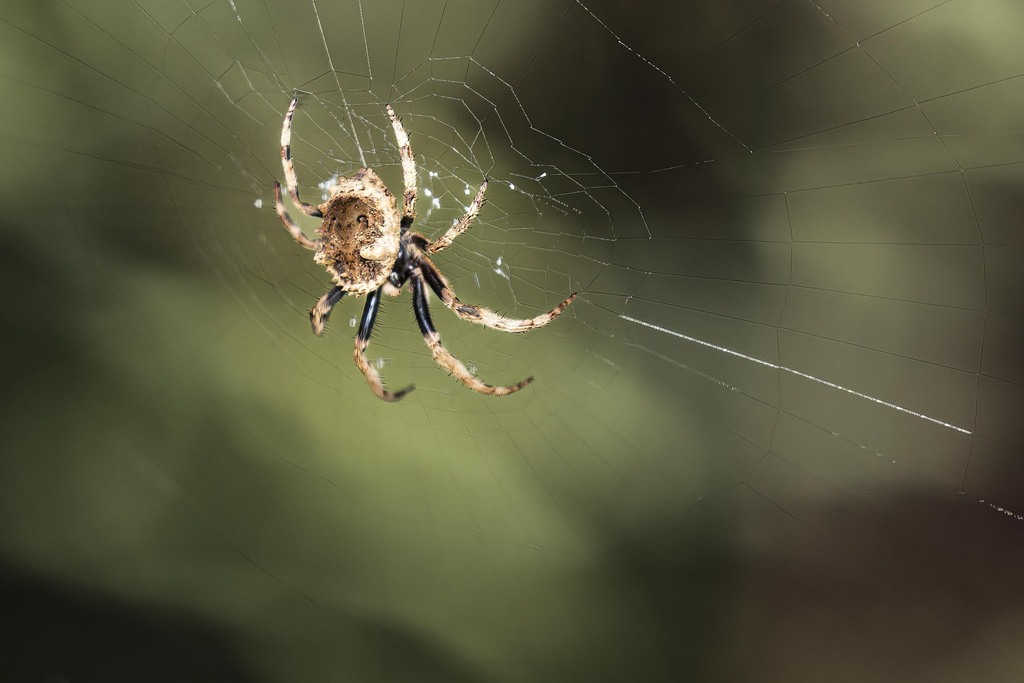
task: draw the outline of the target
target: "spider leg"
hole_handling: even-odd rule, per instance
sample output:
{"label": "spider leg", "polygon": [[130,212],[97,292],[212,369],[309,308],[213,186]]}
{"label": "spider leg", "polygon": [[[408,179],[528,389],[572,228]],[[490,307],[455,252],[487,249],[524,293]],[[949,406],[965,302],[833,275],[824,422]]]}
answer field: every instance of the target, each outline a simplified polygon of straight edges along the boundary
{"label": "spider leg", "polygon": [[311,240],[303,233],[301,229],[291,218],[287,213],[281,199],[281,184],[275,181],[274,186],[275,205],[276,211],[285,228],[291,233],[296,242],[308,249],[313,250],[319,249],[321,245],[320,240]]}
{"label": "spider leg", "polygon": [[309,312],[309,316],[314,334],[321,336],[333,306],[346,294],[345,290],[339,286],[335,286],[321,297]]}
{"label": "spider leg", "polygon": [[356,364],[365,377],[373,393],[383,400],[391,402],[397,401],[416,387],[411,385],[397,392],[390,392],[384,388],[378,372],[366,359],[364,352],[367,347],[376,317],[381,297],[381,287],[367,296],[355,343],[353,357]]}
{"label": "spider leg", "polygon": [[457,223],[447,230],[441,238],[434,242],[429,244],[426,249],[428,253],[436,253],[448,247],[452,243],[455,238],[464,232],[478,215],[481,208],[485,201],[484,195],[489,182],[485,179],[478,191],[473,201],[468,208],[466,213]]}
{"label": "spider leg", "polygon": [[411,225],[416,215],[415,206],[417,195],[417,175],[415,163],[408,136],[401,122],[390,105],[388,103],[386,110],[391,121],[399,149],[402,165],[404,186],[402,227],[407,228]]}
{"label": "spider leg", "polygon": [[420,255],[418,262],[423,278],[448,308],[462,319],[480,324],[498,330],[515,333],[525,332],[546,325],[560,315],[576,298],[578,293],[574,293],[553,309],[530,319],[516,319],[506,317],[484,308],[465,304],[460,301],[440,271],[432,261],[424,255]]}
{"label": "spider leg", "polygon": [[323,217],[322,213],[318,208],[303,201],[299,198],[297,177],[291,155],[290,145],[292,121],[297,104],[297,98],[293,98],[285,116],[282,128],[280,153],[288,191],[295,206],[308,215],[318,217]]}
{"label": "spider leg", "polygon": [[504,396],[517,392],[533,381],[531,376],[514,385],[508,386],[493,386],[485,383],[477,378],[456,358],[442,345],[439,334],[434,327],[430,315],[423,283],[418,271],[414,271],[411,276],[414,312],[425,341],[438,365],[447,370],[462,383],[471,389],[485,395]]}

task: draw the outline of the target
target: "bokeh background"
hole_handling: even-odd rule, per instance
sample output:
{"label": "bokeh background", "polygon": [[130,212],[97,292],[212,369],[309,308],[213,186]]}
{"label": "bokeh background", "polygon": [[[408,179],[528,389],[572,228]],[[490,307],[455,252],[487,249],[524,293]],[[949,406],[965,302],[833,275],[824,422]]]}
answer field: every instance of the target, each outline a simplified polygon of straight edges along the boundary
{"label": "bokeh background", "polygon": [[[0,5],[0,106],[4,112],[0,257],[4,293],[0,427],[0,598],[6,634],[0,679],[16,681],[561,681],[566,680],[835,681],[1016,681],[1024,677],[1024,469],[1022,463],[1024,299],[1024,7],[1011,0],[636,2],[264,0],[13,0]],[[282,229],[271,208],[282,113],[297,93],[294,151],[304,195],[313,200],[331,176],[371,164],[394,190],[402,176],[382,105],[390,101],[404,118],[419,165],[421,231],[440,235],[485,175],[493,180],[481,220],[437,261],[464,299],[527,318],[580,290],[570,312],[544,329],[516,337],[459,322],[435,302],[434,317],[448,346],[491,383],[537,377],[520,395],[492,400],[464,389],[431,363],[405,298],[387,301],[370,352],[390,386],[418,389],[396,406],[376,401],[350,359],[360,301],[344,300],[323,339],[310,334],[305,311],[327,288],[327,277]]]}

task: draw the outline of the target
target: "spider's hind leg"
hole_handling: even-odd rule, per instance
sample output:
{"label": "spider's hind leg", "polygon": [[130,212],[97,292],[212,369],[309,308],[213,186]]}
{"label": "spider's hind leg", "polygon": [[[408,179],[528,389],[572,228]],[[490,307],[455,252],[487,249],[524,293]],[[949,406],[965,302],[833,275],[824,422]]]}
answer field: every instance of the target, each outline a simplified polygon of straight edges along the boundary
{"label": "spider's hind leg", "polygon": [[417,271],[411,275],[414,312],[425,342],[430,349],[436,362],[467,387],[484,395],[503,396],[517,392],[532,382],[533,378],[529,377],[512,386],[495,386],[487,384],[477,378],[456,358],[444,347],[430,317],[424,286],[420,276]]}
{"label": "spider's hind leg", "polygon": [[339,286],[335,286],[328,292],[321,297],[309,312],[310,321],[314,334],[321,337],[332,308],[347,293]]}
{"label": "spider's hind leg", "polygon": [[560,315],[573,301],[578,294],[574,293],[554,308],[547,312],[529,319],[508,318],[482,307],[462,303],[439,270],[427,257],[421,255],[419,263],[423,276],[427,283],[443,302],[449,308],[460,318],[502,331],[516,333],[525,332],[546,325]]}
{"label": "spider's hind leg", "polygon": [[381,399],[390,402],[397,401],[416,387],[411,385],[397,392],[390,392],[384,388],[379,374],[366,358],[364,353],[369,343],[369,339],[374,325],[381,298],[381,287],[368,295],[355,342],[353,356],[355,363],[365,377],[372,391]]}

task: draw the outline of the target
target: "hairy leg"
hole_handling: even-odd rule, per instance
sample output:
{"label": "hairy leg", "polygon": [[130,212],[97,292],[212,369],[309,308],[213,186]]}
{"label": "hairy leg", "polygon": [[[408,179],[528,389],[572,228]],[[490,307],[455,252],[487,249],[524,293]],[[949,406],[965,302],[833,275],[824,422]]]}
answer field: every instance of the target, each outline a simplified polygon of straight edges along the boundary
{"label": "hairy leg", "polygon": [[292,121],[297,104],[297,98],[293,98],[287,111],[282,128],[280,153],[288,191],[293,203],[302,211],[310,216],[321,217],[324,216],[318,208],[301,200],[299,196],[297,178],[292,159],[290,147]]}
{"label": "hairy leg", "polygon": [[364,352],[367,348],[379,306],[381,295],[381,288],[368,295],[355,342],[353,357],[356,364],[365,377],[373,393],[383,400],[391,402],[397,401],[416,387],[411,385],[397,392],[390,392],[384,388],[378,372],[366,359]]}
{"label": "hairy leg", "polygon": [[333,306],[345,295],[345,290],[340,287],[336,286],[321,297],[309,312],[309,316],[314,334],[321,336]]}
{"label": "hairy leg", "polygon": [[504,396],[517,392],[533,381],[532,376],[512,386],[493,386],[485,383],[477,378],[456,358],[442,345],[439,335],[434,327],[430,317],[424,286],[421,278],[416,272],[411,275],[414,312],[426,344],[431,350],[434,358],[438,365],[447,370],[457,379],[471,389],[485,395]]}
{"label": "hairy leg", "polygon": [[276,211],[285,228],[290,232],[295,241],[305,248],[312,250],[318,250],[321,244],[319,240],[311,240],[303,233],[301,229],[291,218],[287,213],[281,199],[281,187],[279,183],[275,181],[274,186],[275,205]]}
{"label": "hairy leg", "polygon": [[402,225],[407,228],[413,221],[416,215],[415,206],[417,195],[417,175],[415,163],[408,136],[401,122],[389,104],[385,107],[392,124],[399,150],[403,172],[404,189],[403,200],[403,214]]}
{"label": "hairy leg", "polygon": [[427,253],[436,253],[450,246],[454,239],[464,232],[478,215],[481,208],[484,202],[484,195],[489,182],[485,179],[480,187],[476,196],[463,217],[444,234],[441,238],[427,246]]}
{"label": "hairy leg", "polygon": [[461,318],[473,322],[498,330],[516,333],[525,332],[546,325],[560,315],[573,301],[578,294],[574,293],[552,310],[529,319],[516,319],[503,316],[481,307],[465,304],[461,302],[437,267],[426,256],[421,256],[419,263],[423,278],[444,304]]}

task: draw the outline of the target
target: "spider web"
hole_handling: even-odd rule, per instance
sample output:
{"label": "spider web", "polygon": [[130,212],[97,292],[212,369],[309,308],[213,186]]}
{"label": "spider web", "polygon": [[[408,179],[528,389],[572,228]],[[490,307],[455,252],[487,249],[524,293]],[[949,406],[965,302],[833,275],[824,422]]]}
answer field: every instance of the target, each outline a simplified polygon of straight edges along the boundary
{"label": "spider web", "polygon": [[[254,0],[91,2],[6,3],[0,11],[0,54],[7,149],[4,248],[9,359],[3,429],[1,548],[10,621],[27,636],[15,674],[69,679],[207,672],[209,680],[819,680],[840,667],[851,680],[1014,680],[1021,674],[1022,412],[1024,405],[1021,203],[1024,77],[1020,7],[1002,0],[928,0],[856,5],[813,1],[666,3]],[[409,131],[420,183],[417,228],[434,239],[462,215],[484,177],[491,181],[481,217],[436,261],[462,300],[529,318],[580,292],[570,310],[545,328],[514,336],[460,322],[433,300],[434,317],[446,346],[488,383],[537,380],[517,396],[493,400],[464,389],[435,366],[412,318],[408,295],[385,301],[368,353],[390,387],[418,386],[396,406],[375,400],[350,358],[362,302],[343,299],[322,339],[311,335],[305,313],[330,282],[282,228],[272,208],[282,114],[297,95],[292,152],[305,200],[323,196],[333,179],[369,165],[399,194],[402,170],[384,105],[391,103]],[[311,235],[317,221],[295,217]]]}

